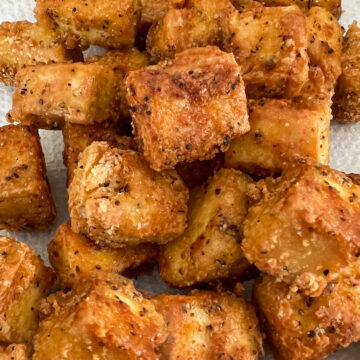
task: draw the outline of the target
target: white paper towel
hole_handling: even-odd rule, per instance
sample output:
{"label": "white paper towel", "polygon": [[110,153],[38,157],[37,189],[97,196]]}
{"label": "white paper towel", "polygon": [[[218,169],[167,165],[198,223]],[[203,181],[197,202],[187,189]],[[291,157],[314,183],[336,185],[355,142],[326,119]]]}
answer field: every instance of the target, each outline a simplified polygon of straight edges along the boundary
{"label": "white paper towel", "polygon": [[[48,231],[29,233],[16,232],[10,234],[13,238],[28,243],[47,263],[47,245],[52,238],[57,227],[68,220],[67,204],[65,196],[66,171],[62,161],[63,143],[61,131],[41,131],[40,133],[47,166],[47,170],[52,192],[56,204],[58,216],[55,223]],[[360,173],[360,124],[344,126],[333,122],[332,126],[331,149],[331,166],[342,171]],[[0,0],[0,22],[24,20],[34,21],[33,9],[35,5],[34,0]],[[159,278],[156,270],[151,274],[144,274],[134,279],[137,287],[146,289],[152,293],[165,292],[176,292],[165,285]],[[341,20],[342,25],[346,27],[356,19],[360,22],[360,0],[343,0],[343,14]],[[6,124],[5,115],[11,109],[13,89],[0,85],[0,127]],[[331,356],[331,360],[360,360],[360,343],[354,345]],[[263,359],[269,360],[273,359],[268,350]],[[1,235],[9,235],[5,231],[0,231]]]}

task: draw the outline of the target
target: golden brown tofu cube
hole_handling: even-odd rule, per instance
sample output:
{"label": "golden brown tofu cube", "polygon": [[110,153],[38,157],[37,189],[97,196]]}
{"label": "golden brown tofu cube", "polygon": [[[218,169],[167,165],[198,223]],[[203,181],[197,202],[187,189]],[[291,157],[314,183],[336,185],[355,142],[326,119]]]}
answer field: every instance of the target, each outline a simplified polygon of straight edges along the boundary
{"label": "golden brown tofu cube", "polygon": [[172,57],[176,54],[190,48],[197,47],[203,47],[209,45],[215,45],[220,46],[222,42],[221,20],[228,11],[235,11],[229,0],[219,0],[215,1],[203,0],[191,0],[187,2],[185,7],[179,9],[171,8],[159,22],[154,23],[149,32],[147,39],[147,51],[157,60]]}
{"label": "golden brown tofu cube", "polygon": [[175,8],[182,8],[185,4],[185,0],[141,0],[142,9],[141,12],[141,24],[151,24],[156,21],[158,21],[164,17],[168,10]]}
{"label": "golden brown tofu cube", "polygon": [[42,230],[48,227],[52,223],[56,216],[56,209],[50,192],[50,188],[47,180],[46,173],[45,161],[40,142],[40,138],[36,129],[32,127],[10,125],[0,128],[0,229],[5,229],[9,231],[20,230]]}
{"label": "golden brown tofu cube", "polygon": [[257,6],[243,11],[235,11],[228,17],[224,17],[223,27],[225,42],[224,49],[229,52],[233,52],[236,59],[241,68],[248,98],[252,99],[264,97],[275,97],[292,98],[301,94],[301,89],[308,79],[308,65],[309,59],[307,53],[307,34],[305,18],[298,6],[278,7],[267,7]]}
{"label": "golden brown tofu cube", "polygon": [[150,300],[144,298],[140,292],[136,291],[131,281],[116,275],[102,279],[96,278],[82,279],[72,291],[65,293],[60,292],[50,296],[43,305],[44,314],[48,316],[41,322],[34,340],[35,353],[32,360],[63,360],[70,359],[93,360],[115,360],[158,359],[156,348],[166,340],[166,333],[165,324],[161,315],[155,311],[155,307]]}
{"label": "golden brown tofu cube", "polygon": [[109,119],[118,119],[118,114],[115,108],[115,92],[117,79],[114,70],[109,66],[96,63],[89,64],[76,63],[70,64],[41,65],[34,67],[28,67],[19,71],[16,76],[17,89],[13,96],[13,107],[8,116],[9,122],[20,122],[27,125],[32,124],[45,129],[54,129],[62,127],[65,122],[87,125],[102,122]]}
{"label": "golden brown tofu cube", "polygon": [[186,287],[202,282],[225,279],[236,279],[250,267],[242,252],[241,245],[243,234],[242,224],[247,213],[248,205],[247,193],[248,185],[253,182],[250,177],[237,170],[231,169],[221,169],[216,174],[200,187],[194,188],[190,194],[188,217],[188,226],[184,234],[161,248],[159,259],[159,274],[170,285],[176,287]]}
{"label": "golden brown tofu cube", "polygon": [[60,281],[62,289],[71,287],[82,277],[87,277],[90,275],[96,275],[100,272],[112,272],[120,274],[129,269],[133,269],[145,262],[153,262],[157,254],[157,247],[153,244],[143,244],[136,246],[129,246],[118,249],[112,249],[96,246],[85,236],[72,231],[70,224],[66,223],[59,227],[54,238],[48,246],[49,259]]}
{"label": "golden brown tofu cube", "polygon": [[90,45],[96,45],[108,48],[125,48],[133,45],[140,16],[141,5],[139,0],[94,0],[90,1],[78,0],[36,0],[37,4],[35,10],[35,15],[38,22],[42,25],[52,29],[64,38],[68,47],[71,48],[78,43],[84,48]]}
{"label": "golden brown tofu cube", "polygon": [[239,67],[231,54],[227,54],[214,47],[206,47],[187,50],[177,55],[172,62],[165,62],[129,73],[126,80],[128,90],[127,97],[132,113],[134,129],[134,133],[140,148],[151,167],[157,171],[173,168],[177,163],[211,159],[219,152],[226,151],[232,139],[250,130],[248,122],[245,93]]}
{"label": "golden brown tofu cube", "polygon": [[6,237],[0,235],[0,297],[1,301],[0,306],[0,344],[23,343],[30,343],[38,325],[38,308],[40,300],[49,293],[55,280],[55,276],[51,269],[44,266],[43,261],[25,243],[21,243]]}
{"label": "golden brown tofu cube", "polygon": [[125,149],[129,148],[136,149],[135,141],[132,138],[120,135],[123,129],[118,123],[104,122],[105,123],[90,125],[82,125],[67,123],[64,126],[62,130],[64,141],[64,152],[63,156],[65,165],[67,168],[67,187],[71,183],[74,173],[79,161],[79,157],[83,150],[94,141],[105,141],[109,143]]}
{"label": "golden brown tofu cube", "polygon": [[[20,69],[30,65],[57,63],[66,62],[71,59],[73,54],[66,50],[62,44],[58,40],[54,39],[53,33],[49,30],[27,21],[22,21],[13,23],[5,22],[0,25],[0,81],[7,85],[15,86],[15,75]],[[82,56],[80,51],[77,57],[81,60]]]}
{"label": "golden brown tofu cube", "polygon": [[301,96],[313,100],[319,99],[326,100],[330,100],[334,93],[336,82],[341,73],[342,36],[344,32],[337,20],[327,11],[320,7],[314,7],[306,14],[306,23],[308,42],[309,68],[309,80],[304,86],[301,92]]}
{"label": "golden brown tofu cube", "polygon": [[148,242],[164,244],[180,235],[184,232],[186,225],[188,190],[174,169],[160,172],[152,170],[140,154],[132,150],[125,150],[118,147],[111,147],[107,142],[93,142],[83,152],[68,191],[69,197],[69,206],[72,228],[75,232],[85,234],[97,244],[116,248]]}
{"label": "golden brown tofu cube", "polygon": [[331,113],[331,108],[328,102],[304,103],[296,103],[290,100],[262,100],[249,100],[248,104],[249,114],[250,132],[234,140],[225,155],[225,166],[233,168],[238,168],[246,172],[261,176],[280,173],[287,163],[300,158],[310,157],[325,165],[329,163],[329,145]]}
{"label": "golden brown tofu cube", "polygon": [[247,304],[244,299],[228,292],[194,291],[188,296],[162,294],[155,296],[152,300],[155,304],[156,308],[164,317],[169,335],[166,341],[159,347],[160,359],[194,360],[212,359],[257,360],[262,352],[262,340],[255,312],[251,305]]}
{"label": "golden brown tofu cube", "polygon": [[355,21],[349,28],[344,39],[344,44],[342,58],[341,60],[342,72],[338,82],[333,100],[334,104],[333,108],[334,118],[343,123],[352,123],[360,121],[360,29]]}
{"label": "golden brown tofu cube", "polygon": [[23,344],[13,344],[6,347],[8,348],[2,348],[0,345],[0,360],[29,360],[29,358],[27,355],[27,349],[25,345]]}
{"label": "golden brown tofu cube", "polygon": [[359,322],[360,318],[360,291],[359,282],[353,284],[343,281],[336,283],[330,283],[321,295],[315,298],[305,297],[298,293],[291,292],[286,284],[276,281],[273,277],[265,276],[255,282],[254,293],[254,299],[257,306],[262,326],[272,344],[276,360],[318,360],[327,358],[331,353],[336,351],[341,347],[348,347],[352,342],[360,340]]}
{"label": "golden brown tofu cube", "polygon": [[100,64],[111,66],[115,72],[116,77],[117,77],[115,93],[116,109],[119,113],[119,118],[130,118],[129,107],[126,98],[126,87],[124,79],[127,72],[139,69],[149,65],[149,56],[141,52],[134,48],[132,50],[126,51],[113,50],[109,51],[103,56],[94,56],[87,59],[86,63],[91,63],[96,62]]}
{"label": "golden brown tofu cube", "polygon": [[262,271],[274,276],[291,285],[291,291],[303,291],[306,296],[319,296],[327,284],[335,279],[350,266],[355,262],[360,253],[360,186],[356,185],[345,174],[318,163],[310,159],[299,159],[299,161],[286,167],[281,177],[276,180],[269,178],[260,183],[259,194],[253,188],[253,197],[261,198],[249,210],[247,217],[244,223],[244,239],[242,243],[242,247],[245,257]]}

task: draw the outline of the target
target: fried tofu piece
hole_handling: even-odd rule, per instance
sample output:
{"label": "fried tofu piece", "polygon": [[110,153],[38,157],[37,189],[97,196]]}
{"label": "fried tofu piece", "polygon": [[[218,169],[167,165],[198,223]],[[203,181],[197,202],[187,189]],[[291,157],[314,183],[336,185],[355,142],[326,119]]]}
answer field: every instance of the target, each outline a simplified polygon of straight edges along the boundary
{"label": "fried tofu piece", "polygon": [[247,190],[252,181],[250,177],[237,170],[231,169],[221,169],[216,174],[200,187],[193,189],[190,195],[188,218],[188,226],[184,234],[161,248],[159,259],[159,272],[164,281],[175,287],[185,287],[204,282],[226,279],[235,279],[240,276],[250,267],[242,252],[241,245],[243,234],[242,224],[247,213],[248,207]]}
{"label": "fried tofu piece", "polygon": [[115,94],[117,78],[113,69],[109,66],[97,63],[87,64],[76,63],[70,64],[41,65],[34,67],[28,67],[19,71],[16,76],[17,89],[13,96],[13,107],[8,116],[9,122],[18,122],[28,125],[32,124],[45,129],[54,129],[61,128],[67,122],[78,124],[89,125],[102,122],[109,119],[118,119],[118,114],[115,107],[116,92]]}
{"label": "fried tofu piece", "polygon": [[310,157],[325,165],[329,163],[329,150],[330,122],[332,118],[331,107],[327,102],[307,103],[296,103],[290,100],[262,99],[248,101],[250,132],[234,140],[225,155],[225,166],[232,168],[238,168],[246,172],[261,176],[280,173],[289,162],[306,157]]}
{"label": "fried tofu piece", "polygon": [[175,8],[182,8],[185,4],[185,0],[141,0],[142,9],[141,12],[141,24],[151,24],[154,22],[158,21],[164,17],[168,10]]}
{"label": "fried tofu piece", "polygon": [[120,274],[129,269],[133,269],[145,262],[153,262],[157,254],[157,247],[153,244],[143,244],[136,246],[130,246],[119,249],[112,249],[96,246],[85,236],[72,231],[70,224],[68,223],[62,225],[58,228],[54,238],[48,245],[49,259],[59,279],[63,289],[70,288],[82,277],[87,277],[90,275],[97,275],[99,271],[108,273],[112,272]]}
{"label": "fried tofu piece", "polygon": [[145,242],[164,244],[180,235],[184,232],[186,225],[188,190],[179,176],[174,170],[159,172],[152,170],[140,154],[130,149],[126,150],[116,147],[111,147],[107,142],[94,142],[83,151],[80,161],[68,190],[69,198],[69,208],[72,228],[75,232],[85,234],[97,244],[114,248],[135,245]]}
{"label": "fried tofu piece", "polygon": [[91,63],[95,62],[101,64],[111,66],[115,72],[116,77],[117,77],[115,93],[116,109],[119,113],[119,118],[130,118],[129,107],[126,98],[126,87],[124,79],[127,72],[139,69],[149,65],[149,56],[141,52],[134,48],[133,49],[126,51],[113,50],[109,51],[103,56],[94,56],[87,59],[86,63]]}
{"label": "fried tofu piece", "polygon": [[25,343],[30,343],[38,325],[38,307],[40,300],[49,293],[55,280],[55,276],[51,269],[44,266],[43,262],[28,245],[16,241],[10,238],[0,236],[0,338],[0,344]]}
{"label": "fried tofu piece", "polygon": [[334,104],[333,108],[334,118],[343,123],[354,123],[360,121],[360,28],[355,21],[349,28],[344,39],[344,44],[342,58],[341,60],[342,72],[338,82],[333,100]]}
{"label": "fried tofu piece", "polygon": [[319,296],[325,287],[355,262],[360,253],[360,186],[356,185],[345,174],[318,163],[310,159],[300,159],[285,168],[281,177],[275,180],[269,178],[259,183],[259,190],[252,189],[254,198],[259,197],[258,201],[250,208],[244,224],[244,239],[242,243],[242,249],[246,258],[261,270],[291,285],[291,290],[295,292],[299,290],[308,296]]}
{"label": "fried tofu piece", "polygon": [[244,299],[229,292],[201,291],[192,291],[189,296],[161,294],[156,296],[152,299],[158,312],[164,316],[169,335],[165,343],[159,347],[160,359],[172,359],[185,360],[189,359],[198,360],[206,359],[213,360],[217,359],[252,360],[258,359],[262,351],[262,339],[259,331],[258,324],[254,309]]}
{"label": "fried tofu piece", "polygon": [[186,7],[179,9],[171,8],[159,22],[154,23],[148,34],[147,41],[147,51],[157,60],[168,58],[173,58],[175,54],[194,47],[204,47],[208,45],[215,45],[220,46],[222,42],[222,33],[220,24],[220,20],[230,11],[235,11],[229,0],[219,0],[215,1],[203,0],[191,0],[186,3]]}
{"label": "fried tofu piece", "polygon": [[346,347],[360,339],[359,323],[360,319],[360,290],[359,283],[353,284],[343,281],[336,283],[331,283],[318,298],[305,297],[298,293],[291,292],[286,284],[277,281],[273,277],[265,276],[255,282],[253,298],[257,306],[261,324],[272,344],[276,360],[316,360],[325,358],[342,347]]}
{"label": "fried tofu piece", "polygon": [[231,53],[227,54],[214,47],[206,47],[187,50],[177,55],[172,62],[165,62],[129,73],[126,79],[126,84],[128,89],[127,98],[131,107],[135,136],[139,146],[150,166],[157,171],[174,168],[177,163],[212,159],[217,153],[226,151],[232,139],[249,131],[245,91],[240,73],[241,69],[236,63]]}
{"label": "fried tofu piece", "polygon": [[309,74],[309,80],[302,89],[301,96],[311,100],[325,100],[329,101],[333,95],[336,83],[342,71],[341,66],[342,42],[343,31],[337,20],[327,11],[320,7],[314,7],[306,14],[306,25],[308,36]]}
{"label": "fried tofu piece", "polygon": [[35,24],[25,21],[11,23],[9,22],[3,22],[0,26],[0,81],[6,85],[15,86],[15,75],[20,69],[31,65],[55,63],[60,63],[69,61],[74,57],[81,60],[82,56],[82,52],[72,53],[66,50],[61,42],[55,39],[52,32]]}
{"label": "fried tofu piece", "polygon": [[248,8],[243,11],[235,11],[228,17],[223,17],[223,23],[222,27],[225,41],[224,49],[229,52],[233,52],[236,59],[241,68],[248,98],[253,99],[265,97],[273,97],[292,98],[301,94],[301,90],[308,79],[309,69],[308,65],[309,59],[307,53],[307,32],[305,18],[298,6],[276,7],[269,7],[257,6]]}
{"label": "fried tofu piece", "polygon": [[6,347],[8,348],[2,348],[0,345],[0,360],[29,360],[29,358],[27,355],[27,349],[25,345],[23,344],[13,344]]}
{"label": "fried tofu piece", "polygon": [[139,0],[94,0],[90,1],[78,0],[36,0],[35,15],[37,20],[40,25],[50,28],[62,37],[63,37],[68,48],[72,48],[79,43],[84,49],[91,45],[96,45],[108,48],[127,48],[133,45],[140,17],[141,4]]}
{"label": "fried tofu piece", "polygon": [[65,165],[67,168],[67,186],[69,186],[72,180],[76,168],[78,164],[80,155],[88,145],[95,141],[105,141],[113,145],[126,149],[136,149],[136,143],[132,138],[120,135],[122,132],[122,128],[118,123],[106,122],[101,124],[87,125],[88,126],[68,123],[65,124],[62,130],[64,141],[64,152],[63,156]]}
{"label": "fried tofu piece", "polygon": [[56,211],[50,190],[46,175],[45,159],[42,150],[38,133],[35,128],[18,125],[11,125],[0,128],[0,229],[11,231],[19,230],[23,231],[44,230],[52,223],[56,216]]}
{"label": "fried tofu piece", "polygon": [[34,353],[33,360],[59,360],[72,359],[91,360],[96,359],[100,360],[137,359],[159,359],[155,349],[165,341],[167,335],[163,318],[155,309],[154,305],[139,292],[134,287],[131,281],[114,274],[103,279],[97,278],[81,279],[73,290],[67,293],[59,292],[48,297],[47,301],[43,305],[43,310],[46,317],[40,324],[39,329],[34,339]]}

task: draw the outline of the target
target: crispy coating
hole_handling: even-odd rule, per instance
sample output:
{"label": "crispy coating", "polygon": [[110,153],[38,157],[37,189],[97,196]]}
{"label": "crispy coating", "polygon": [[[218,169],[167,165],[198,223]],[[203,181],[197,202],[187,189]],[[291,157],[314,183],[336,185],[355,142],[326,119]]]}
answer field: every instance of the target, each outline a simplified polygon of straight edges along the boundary
{"label": "crispy coating", "polygon": [[55,276],[51,269],[44,266],[43,261],[25,243],[21,243],[6,237],[0,235],[0,343],[4,344],[19,343],[30,343],[34,333],[38,325],[38,307],[40,300],[48,294],[55,280]]}
{"label": "crispy coating", "polygon": [[60,281],[61,286],[63,289],[71,287],[82,277],[87,277],[90,275],[96,275],[100,272],[112,272],[120,274],[129,269],[133,269],[145,262],[152,262],[155,258],[157,254],[157,247],[153,244],[143,244],[136,246],[129,246],[119,249],[112,249],[95,246],[84,236],[73,232],[69,223],[62,225],[58,228],[54,238],[48,245],[49,259]]}
{"label": "crispy coating", "polygon": [[127,48],[132,46],[134,42],[138,23],[139,23],[141,6],[140,0],[94,0],[90,1],[78,0],[36,0],[35,15],[37,20],[41,25],[52,29],[64,39],[68,48],[72,48],[79,43],[84,49],[91,45],[96,45],[108,48]]}
{"label": "crispy coating", "polygon": [[360,319],[360,289],[359,282],[353,284],[343,281],[337,283],[330,283],[321,295],[317,298],[305,297],[298,293],[292,293],[286,284],[276,281],[273,277],[265,276],[255,282],[253,297],[258,309],[262,326],[272,344],[276,360],[322,360],[341,347],[347,347],[353,342],[360,339],[359,323]]}
{"label": "crispy coating", "polygon": [[343,52],[341,62],[342,72],[337,85],[334,98],[333,97],[334,104],[333,108],[334,118],[343,123],[354,123],[360,121],[360,29],[355,21],[349,28],[344,39]]}
{"label": "crispy coating", "polygon": [[[360,186],[356,185],[345,174],[318,163],[310,159],[301,159],[285,168],[282,176],[276,180],[269,178],[265,181],[260,182],[260,200],[249,209],[248,215],[244,223],[244,239],[242,243],[242,247],[245,257],[262,271],[274,276],[291,285],[291,290],[295,292],[299,290],[310,296],[318,296],[330,281],[335,279],[355,262],[360,253]],[[253,194],[259,197],[259,193],[253,188]]]}
{"label": "crispy coating", "polygon": [[2,348],[0,345],[0,360],[29,360],[29,358],[27,355],[27,349],[25,345],[23,344],[12,344],[7,347],[8,348]]}
{"label": "crispy coating", "polygon": [[0,25],[0,81],[7,85],[15,86],[15,75],[20,69],[30,65],[56,63],[66,62],[74,58],[82,59],[82,53],[79,51],[72,53],[66,50],[62,44],[58,40],[54,39],[53,33],[49,30],[27,21],[23,21],[14,23],[4,22]]}
{"label": "crispy coating", "polygon": [[73,290],[65,294],[61,292],[48,297],[47,302],[43,304],[43,310],[47,317],[41,322],[34,340],[35,353],[32,360],[64,360],[69,359],[94,360],[132,360],[141,359],[145,360],[158,359],[155,349],[166,339],[166,332],[164,320],[160,314],[156,312],[155,307],[150,300],[144,298],[140,292],[136,291],[131,281],[114,274],[103,279],[97,278],[81,279]]}
{"label": "crispy coating", "polygon": [[185,0],[141,0],[142,9],[141,12],[141,24],[151,24],[156,21],[158,21],[164,17],[168,10],[175,8],[182,8],[185,4]]}
{"label": "crispy coating", "polygon": [[229,52],[233,52],[238,63],[242,68],[242,72],[248,98],[252,99],[264,97],[277,97],[290,98],[300,95],[302,87],[308,79],[308,72],[307,37],[305,17],[297,6],[279,7],[265,7],[259,6],[247,8],[243,11],[235,11],[228,17],[223,17],[223,27],[225,41],[224,49]]}
{"label": "crispy coating", "polygon": [[306,14],[306,23],[308,42],[309,68],[309,79],[303,88],[301,94],[302,97],[312,100],[320,99],[329,101],[333,95],[336,82],[342,72],[341,65],[342,43],[343,30],[337,20],[327,11],[320,7],[314,7]]}
{"label": "crispy coating", "polygon": [[91,63],[96,62],[100,64],[111,66],[115,72],[116,78],[115,100],[116,101],[115,106],[120,118],[130,118],[129,107],[126,98],[126,86],[124,80],[127,72],[139,69],[149,65],[149,58],[147,54],[141,52],[135,48],[133,48],[127,51],[111,50],[102,56],[94,56],[87,59],[86,63]]}
{"label": "crispy coating", "polygon": [[215,1],[207,0],[191,0],[186,2],[186,7],[179,9],[171,8],[159,22],[154,23],[149,32],[147,39],[147,51],[157,60],[174,57],[175,54],[194,47],[203,47],[209,45],[214,45],[221,46],[222,40],[221,19],[230,11],[235,11],[229,0],[219,0]]}
{"label": "crispy coating", "polygon": [[174,170],[159,172],[152,171],[140,154],[132,150],[126,150],[116,147],[111,147],[107,142],[94,142],[84,150],[68,191],[69,197],[69,206],[72,228],[75,232],[85,234],[97,244],[116,248],[148,242],[164,244],[182,234],[186,226],[188,191],[182,180]]}
{"label": "crispy coating", "polygon": [[167,340],[159,347],[160,359],[195,360],[212,359],[256,360],[262,352],[262,341],[254,309],[242,298],[230,293],[207,291],[194,291],[188,296],[162,294],[155,296],[152,300],[155,304],[156,308],[164,317],[169,334]]}
{"label": "crispy coating", "polygon": [[159,259],[159,274],[170,285],[176,287],[186,287],[202,282],[207,282],[219,279],[232,279],[237,278],[247,270],[249,265],[242,252],[241,245],[243,234],[242,224],[247,213],[248,206],[247,191],[249,184],[253,182],[250,177],[237,170],[231,169],[222,169],[200,187],[194,188],[190,194],[188,221],[188,226],[184,234],[161,248]]}
{"label": "crispy coating", "polygon": [[118,114],[115,107],[117,77],[111,66],[97,63],[86,64],[80,63],[68,64],[41,65],[34,67],[28,67],[19,71],[16,76],[17,89],[13,96],[13,107],[8,116],[9,122],[20,122],[27,125],[32,124],[45,129],[52,129],[61,128],[65,122],[87,125],[102,122],[109,119],[118,119]]}
{"label": "crispy coating", "polygon": [[94,141],[105,141],[113,145],[126,149],[130,148],[136,150],[136,143],[132,138],[120,135],[123,129],[118,123],[106,122],[105,123],[90,125],[82,125],[67,123],[66,122],[62,130],[64,141],[64,151],[63,155],[64,163],[67,168],[67,186],[69,186],[72,180],[74,173],[79,161],[79,157],[83,150]]}
{"label": "crispy coating", "polygon": [[40,142],[40,138],[36,129],[32,127],[27,127],[20,125],[10,125],[0,128],[0,229],[5,229],[9,231],[22,230],[20,231],[44,230],[52,223],[56,216],[56,209],[50,191],[50,187],[47,180],[46,173],[45,161]]}
{"label": "crispy coating", "polygon": [[157,171],[173,168],[177,163],[211,159],[219,152],[226,151],[232,139],[249,131],[245,92],[239,68],[231,54],[227,54],[214,47],[188,49],[177,55],[173,61],[166,61],[147,68],[129,73],[126,80],[128,90],[127,98],[132,110],[134,133],[140,148],[151,167]]}
{"label": "crispy coating", "polygon": [[300,158],[310,157],[325,165],[329,163],[329,145],[331,113],[331,108],[327,101],[314,103],[308,102],[298,104],[290,100],[248,100],[250,132],[234,140],[225,155],[225,166],[233,168],[238,168],[246,172],[261,176],[280,173],[287,163]]}

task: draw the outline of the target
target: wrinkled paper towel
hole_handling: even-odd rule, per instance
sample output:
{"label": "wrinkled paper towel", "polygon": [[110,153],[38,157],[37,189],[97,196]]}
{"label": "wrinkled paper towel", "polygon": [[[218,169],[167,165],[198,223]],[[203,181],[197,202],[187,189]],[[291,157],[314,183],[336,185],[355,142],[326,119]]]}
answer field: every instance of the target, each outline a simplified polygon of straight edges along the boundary
{"label": "wrinkled paper towel", "polygon": [[[69,220],[65,195],[66,172],[62,161],[63,143],[61,131],[49,131],[41,130],[40,132],[43,149],[45,155],[48,175],[57,210],[57,220],[48,231],[29,233],[14,232],[9,235],[27,243],[47,262],[47,245],[52,238],[58,226]],[[346,172],[360,173],[360,123],[346,126],[333,122],[332,126],[331,149],[331,167]],[[33,10],[35,4],[34,0],[0,0],[0,22],[7,21],[17,21],[22,20],[35,21]],[[152,293],[165,292],[176,292],[165,285],[154,270],[152,274],[144,274],[135,279],[136,286],[147,290]],[[343,14],[340,22],[346,29],[356,18],[360,23],[360,0],[343,0]],[[12,103],[12,95],[13,89],[0,84],[0,126],[6,125],[5,115],[10,110]],[[360,360],[360,342],[331,356],[331,360]],[[274,359],[268,349],[263,359],[267,360]],[[89,49],[93,53],[97,53],[100,49]],[[0,231],[0,235],[8,235],[5,231]]]}

